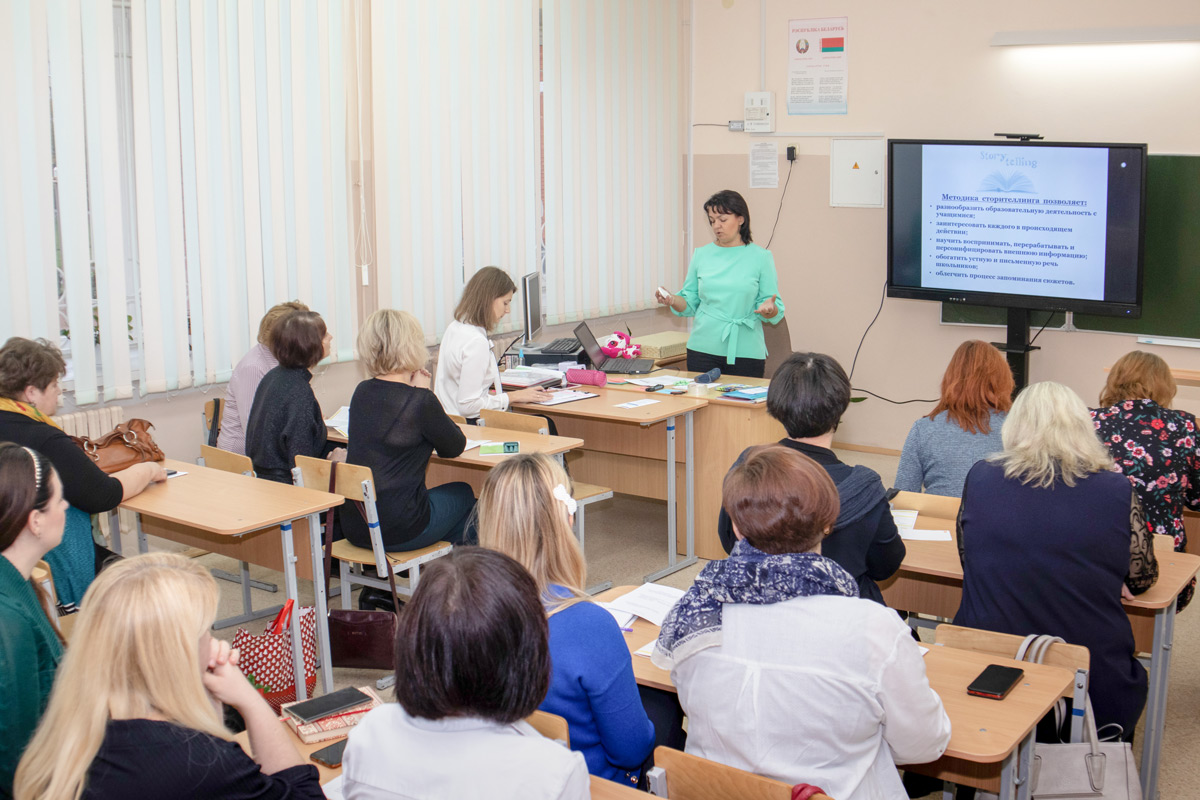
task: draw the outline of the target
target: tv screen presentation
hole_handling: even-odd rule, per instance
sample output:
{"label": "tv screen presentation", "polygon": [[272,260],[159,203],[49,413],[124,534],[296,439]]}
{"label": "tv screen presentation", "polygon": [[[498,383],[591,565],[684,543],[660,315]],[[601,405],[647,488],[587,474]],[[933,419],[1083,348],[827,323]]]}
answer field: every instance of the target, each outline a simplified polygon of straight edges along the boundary
{"label": "tv screen presentation", "polygon": [[1146,162],[1145,144],[1121,144],[924,140],[888,140],[888,296],[970,304],[1139,317],[1141,308]]}

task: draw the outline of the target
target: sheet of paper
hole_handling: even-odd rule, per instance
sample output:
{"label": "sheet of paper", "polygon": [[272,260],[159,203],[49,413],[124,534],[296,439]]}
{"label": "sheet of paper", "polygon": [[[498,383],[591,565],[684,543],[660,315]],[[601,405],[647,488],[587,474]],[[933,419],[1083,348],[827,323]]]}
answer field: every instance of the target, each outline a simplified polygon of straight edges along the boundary
{"label": "sheet of paper", "polygon": [[922,657],[927,653],[929,652],[929,648],[924,646],[919,645],[918,648]]}
{"label": "sheet of paper", "polygon": [[168,470],[168,479],[179,477],[188,474],[187,471]]}
{"label": "sheet of paper", "polygon": [[893,518],[898,529],[902,531],[910,530],[914,527],[918,514],[917,510],[906,510],[892,509]]}
{"label": "sheet of paper", "polygon": [[496,443],[489,440],[477,440],[467,439],[464,449],[464,452],[485,444]]}
{"label": "sheet of paper", "polygon": [[778,189],[779,168],[778,164],[779,148],[776,142],[755,142],[750,146],[749,167],[749,188]]}
{"label": "sheet of paper", "polygon": [[327,426],[340,428],[347,431],[349,427],[349,416],[350,410],[349,406],[342,406],[335,414],[325,420]]}
{"label": "sheet of paper", "polygon": [[901,538],[907,541],[952,541],[952,536],[950,531],[946,530],[902,529],[899,530]]}
{"label": "sheet of paper", "polygon": [[539,405],[551,406],[582,399],[597,397],[597,394],[570,389],[564,389],[562,390],[554,391],[552,397],[548,400],[537,403]]}
{"label": "sheet of paper", "polygon": [[634,651],[634,655],[648,658],[652,656],[653,651],[656,644],[656,638]]}
{"label": "sheet of paper", "polygon": [[616,405],[617,408],[631,409],[660,402],[660,400],[648,399],[639,400]]}
{"label": "sheet of paper", "polygon": [[343,776],[339,775],[321,786],[327,800],[344,800],[343,783]]}
{"label": "sheet of paper", "polygon": [[617,622],[619,627],[625,631],[631,631],[633,622],[636,617],[633,613],[614,608],[611,604],[604,602],[597,602],[596,605],[606,609],[614,618]]}
{"label": "sheet of paper", "polygon": [[667,613],[684,594],[684,590],[646,582],[625,595],[612,601],[610,606],[619,610],[632,613],[660,627]]}

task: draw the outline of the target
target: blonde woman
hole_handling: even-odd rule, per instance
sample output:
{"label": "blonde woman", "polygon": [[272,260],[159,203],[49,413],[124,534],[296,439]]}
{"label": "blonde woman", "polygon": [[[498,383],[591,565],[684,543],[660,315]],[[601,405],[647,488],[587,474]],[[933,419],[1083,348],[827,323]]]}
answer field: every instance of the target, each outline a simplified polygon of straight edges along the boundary
{"label": "blonde woman", "polygon": [[[458,544],[464,543],[465,527],[476,502],[470,485],[458,482],[425,489],[425,471],[434,450],[442,457],[453,458],[463,452],[467,438],[449,418],[430,389],[430,374],[425,368],[429,356],[420,324],[410,313],[385,308],[372,314],[363,324],[357,340],[357,351],[370,378],[358,384],[350,404],[348,463],[370,467],[375,478],[382,539],[389,551],[415,550],[442,540]],[[340,516],[346,538],[359,547],[371,547],[365,520],[353,509]]]}
{"label": "blonde woman", "polygon": [[[117,562],[100,574],[88,591],[65,659],[60,667],[47,711],[16,772],[15,797],[19,800],[60,800],[145,797],[206,798],[323,798],[316,769],[301,758],[274,713],[237,668],[237,652],[209,635],[219,600],[217,585],[204,567],[178,554],[153,553]],[[221,702],[234,706],[245,720],[256,764],[222,727]]]}
{"label": "blonde woman", "polygon": [[509,313],[516,286],[508,274],[497,267],[487,266],[475,273],[464,288],[462,296],[454,313],[455,320],[448,326],[441,341],[435,381],[437,397],[447,413],[459,415],[471,420],[477,419],[483,409],[508,410],[511,403],[534,402],[549,399],[549,393],[537,388],[531,388],[505,394],[502,388],[497,363],[487,334]]}
{"label": "blonde woman", "polygon": [[1050,634],[1089,648],[1091,655],[1091,697],[1098,725],[1119,724],[1126,739],[1131,739],[1146,698],[1148,676],[1135,657],[1134,639],[1120,600],[1150,588],[1158,573],[1151,537],[1143,519],[1140,503],[1128,480],[1113,469],[1113,461],[1096,436],[1086,405],[1071,389],[1052,381],[1030,385],[1017,397],[1002,429],[1003,452],[975,464],[966,477],[958,521],[958,543],[964,571],[963,596],[955,624],[1019,635]]}
{"label": "blonde woman", "polygon": [[540,592],[549,620],[549,636],[552,671],[550,687],[540,709],[565,717],[569,725],[571,748],[583,754],[591,774],[622,783],[636,783],[655,743],[655,728],[648,717],[634,678],[628,649],[614,618],[604,609],[585,600],[586,563],[570,528],[575,507],[566,473],[556,461],[542,454],[522,454],[503,461],[491,470],[481,491],[478,512],[480,545],[510,555],[530,572]]}

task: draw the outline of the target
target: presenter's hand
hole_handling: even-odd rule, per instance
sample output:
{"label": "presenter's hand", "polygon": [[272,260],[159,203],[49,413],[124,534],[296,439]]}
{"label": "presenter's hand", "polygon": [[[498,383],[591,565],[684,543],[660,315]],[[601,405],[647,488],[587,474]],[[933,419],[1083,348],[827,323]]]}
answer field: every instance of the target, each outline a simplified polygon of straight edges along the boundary
{"label": "presenter's hand", "polygon": [[772,296],[761,304],[754,312],[766,319],[773,318],[778,312],[778,308],[776,304],[777,294]]}
{"label": "presenter's hand", "polygon": [[552,398],[553,394],[540,388],[534,387],[508,393],[510,404],[543,402]]}

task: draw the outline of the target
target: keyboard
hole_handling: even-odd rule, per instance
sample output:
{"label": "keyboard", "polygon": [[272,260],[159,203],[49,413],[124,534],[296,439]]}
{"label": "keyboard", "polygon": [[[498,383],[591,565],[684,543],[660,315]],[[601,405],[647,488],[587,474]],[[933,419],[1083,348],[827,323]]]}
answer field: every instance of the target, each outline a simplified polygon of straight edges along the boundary
{"label": "keyboard", "polygon": [[545,354],[568,354],[573,353],[580,349],[580,343],[575,337],[568,337],[566,338],[558,338],[547,344],[540,347],[539,352]]}
{"label": "keyboard", "polygon": [[608,373],[631,374],[640,374],[650,371],[653,367],[653,359],[629,359],[607,358],[602,367],[603,371]]}

